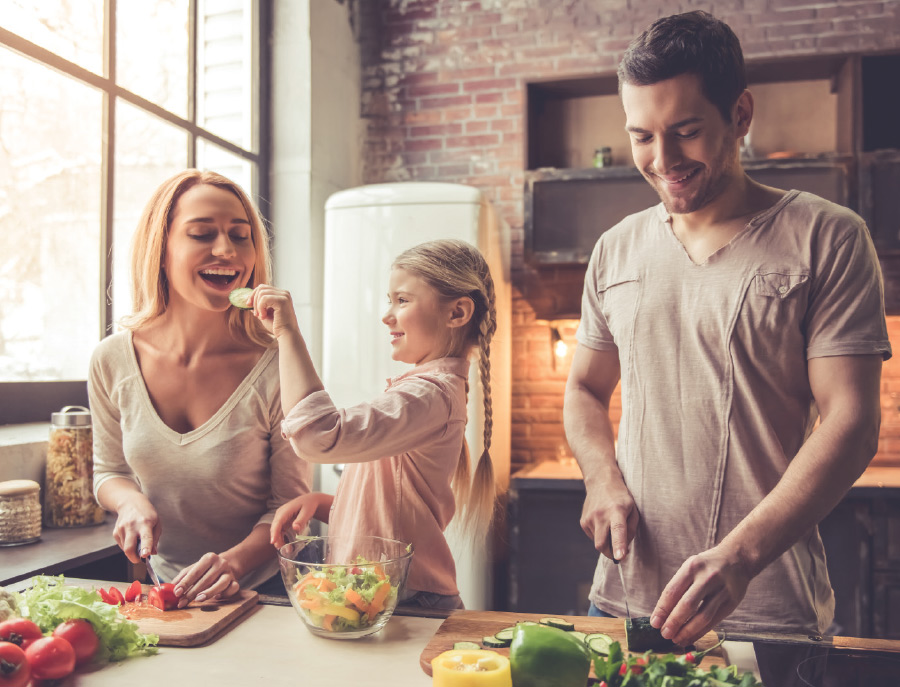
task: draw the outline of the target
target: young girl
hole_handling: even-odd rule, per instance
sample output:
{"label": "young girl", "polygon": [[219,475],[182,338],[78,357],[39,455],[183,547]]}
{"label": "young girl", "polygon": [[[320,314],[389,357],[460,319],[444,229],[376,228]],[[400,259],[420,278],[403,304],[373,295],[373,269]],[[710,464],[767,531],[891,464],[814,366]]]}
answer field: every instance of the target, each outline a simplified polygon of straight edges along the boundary
{"label": "young girl", "polygon": [[[373,401],[337,410],[316,373],[297,324],[289,293],[262,284],[253,293],[253,312],[270,327],[278,342],[284,414],[283,431],[300,457],[314,463],[347,463],[335,496],[319,493],[301,495],[278,509],[271,526],[271,540],[275,547],[283,543],[283,528],[293,519],[293,530],[302,531],[312,516],[328,524],[332,536],[374,535],[412,543],[415,551],[402,602],[440,608],[462,608],[455,577],[455,564],[443,532],[454,515],[456,504],[465,505],[462,523],[476,533],[485,531],[493,510],[495,491],[493,469],[489,452],[492,430],[489,346],[497,325],[493,283],[487,264],[478,250],[464,241],[442,240],[417,245],[401,254],[393,263],[389,284],[389,309],[382,319],[390,331],[393,359],[414,365],[411,370],[389,381],[387,390]],[[484,395],[484,448],[470,488],[469,459],[466,442],[468,354],[477,347]]]}
{"label": "young girl", "polygon": [[188,169],[164,181],[149,200],[136,230],[132,252],[133,314],[123,321],[127,331],[110,336],[98,345],[92,359],[88,386],[94,429],[94,490],[98,502],[117,515],[113,537],[131,562],[152,554],[154,569],[166,581],[175,583],[180,606],[191,600],[233,595],[242,587],[258,587],[279,573],[269,541],[269,525],[278,507],[308,489],[311,467],[296,457],[282,434],[277,350],[269,332],[254,317],[230,306],[228,294],[236,286],[253,286],[269,278],[269,252],[264,226],[250,198],[238,185],[216,173]]}

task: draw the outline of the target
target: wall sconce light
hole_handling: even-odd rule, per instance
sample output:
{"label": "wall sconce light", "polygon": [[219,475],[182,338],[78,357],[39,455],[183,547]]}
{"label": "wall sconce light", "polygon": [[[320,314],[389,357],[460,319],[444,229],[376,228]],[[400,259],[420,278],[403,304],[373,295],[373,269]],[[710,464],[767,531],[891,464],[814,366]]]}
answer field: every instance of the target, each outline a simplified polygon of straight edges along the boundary
{"label": "wall sconce light", "polygon": [[564,360],[568,351],[568,346],[563,340],[557,327],[555,326],[551,326],[551,344],[553,355],[553,365],[555,370],[557,360]]}

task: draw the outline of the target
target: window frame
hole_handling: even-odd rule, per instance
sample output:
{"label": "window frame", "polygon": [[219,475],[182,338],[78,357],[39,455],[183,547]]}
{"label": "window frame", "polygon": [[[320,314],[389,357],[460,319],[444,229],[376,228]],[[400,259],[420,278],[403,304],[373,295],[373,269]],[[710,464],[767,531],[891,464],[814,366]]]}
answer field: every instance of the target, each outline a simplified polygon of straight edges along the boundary
{"label": "window frame", "polygon": [[[0,26],[0,47],[10,50],[103,93],[103,134],[101,157],[100,249],[103,253],[100,262],[100,323],[99,340],[103,339],[113,328],[111,289],[113,254],[112,250],[115,189],[116,109],[119,99],[186,132],[188,138],[187,167],[195,167],[198,141],[202,139],[252,163],[252,189],[248,189],[256,200],[263,217],[269,218],[270,115],[271,53],[267,37],[271,35],[272,9],[269,0],[249,0],[249,6],[257,28],[251,39],[251,53],[256,64],[252,107],[256,120],[249,151],[197,125],[197,36],[198,0],[188,0],[188,100],[186,119],[116,84],[116,5],[119,0],[104,0],[103,75],[97,74]],[[0,382],[0,425],[49,421],[50,415],[66,405],[87,405],[87,379],[58,381]]]}

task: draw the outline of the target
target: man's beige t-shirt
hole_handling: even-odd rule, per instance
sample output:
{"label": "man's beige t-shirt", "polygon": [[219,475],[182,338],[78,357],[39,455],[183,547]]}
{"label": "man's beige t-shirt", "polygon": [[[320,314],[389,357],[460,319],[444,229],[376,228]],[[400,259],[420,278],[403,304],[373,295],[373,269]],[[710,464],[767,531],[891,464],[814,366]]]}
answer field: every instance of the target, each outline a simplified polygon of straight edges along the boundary
{"label": "man's beige t-shirt", "polygon": [[[633,615],[650,615],[664,587],[687,557],[715,546],[771,491],[812,430],[818,416],[807,375],[806,359],[815,357],[891,353],[884,316],[882,280],[873,244],[863,221],[851,211],[807,193],[790,191],[775,205],[754,218],[739,235],[703,263],[694,264],[674,234],[662,204],[629,217],[603,235],[596,245],[587,271],[578,341],[593,350],[619,350],[623,412],[618,434],[617,461],[642,519],[629,555],[623,562]],[[722,625],[728,630],[825,631],[833,619],[834,602],[821,539],[816,528],[752,580],[742,603]],[[607,557],[600,557],[590,598],[601,609],[621,617],[625,611],[618,574]]]}

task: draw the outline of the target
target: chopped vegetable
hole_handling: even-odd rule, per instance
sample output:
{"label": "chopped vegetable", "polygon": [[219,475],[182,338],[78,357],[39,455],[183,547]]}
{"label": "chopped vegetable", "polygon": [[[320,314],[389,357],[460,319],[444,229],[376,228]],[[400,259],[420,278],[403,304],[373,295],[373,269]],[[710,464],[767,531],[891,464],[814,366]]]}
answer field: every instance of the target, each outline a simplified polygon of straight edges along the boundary
{"label": "chopped vegetable", "polygon": [[541,624],[567,631],[574,631],[574,625],[570,622],[564,619],[552,617],[548,617],[540,619],[540,624]]}
{"label": "chopped vegetable", "polygon": [[15,598],[12,592],[11,592],[0,586],[0,622],[17,615],[17,611]]}
{"label": "chopped vegetable", "polygon": [[509,659],[495,652],[479,649],[448,650],[431,660],[434,687],[464,687],[474,685],[481,685],[493,687],[512,687]]}
{"label": "chopped vegetable", "polygon": [[32,588],[15,595],[20,614],[33,621],[46,633],[51,632],[65,620],[80,618],[90,621],[100,641],[96,661],[118,661],[135,655],[156,653],[157,636],[140,634],[137,625],[121,616],[116,608],[104,602],[97,592],[66,584],[63,575],[55,577],[37,576],[31,579]]}
{"label": "chopped vegetable", "polygon": [[482,648],[476,643],[468,641],[459,641],[454,643],[453,648],[455,650],[478,650]]}
{"label": "chopped vegetable", "polygon": [[649,650],[660,653],[673,651],[677,649],[677,645],[670,640],[662,637],[660,629],[652,627],[649,616],[626,619],[625,624],[627,645],[629,650],[633,652],[641,652]]}
{"label": "chopped vegetable", "polygon": [[140,580],[134,580],[130,586],[129,586],[124,594],[125,601],[128,602],[140,601],[142,596],[142,586]]}
{"label": "chopped vegetable", "polygon": [[516,687],[584,687],[587,683],[592,657],[583,642],[566,631],[545,624],[533,625],[518,624],[516,628],[510,650],[510,664],[513,682]]}
{"label": "chopped vegetable", "polygon": [[252,288],[243,287],[241,288],[237,288],[231,291],[228,297],[231,304],[236,307],[242,309],[250,309],[251,306],[248,303],[249,298],[253,292]]}
{"label": "chopped vegetable", "polygon": [[163,611],[171,610],[177,607],[178,599],[174,592],[174,585],[171,583],[164,583],[157,587],[155,586],[148,591],[147,599],[149,604]]}
{"label": "chopped vegetable", "polygon": [[370,627],[387,608],[391,608],[397,599],[398,589],[380,565],[359,558],[353,566],[334,566],[302,575],[297,571],[298,580],[293,587],[294,599],[299,610],[313,626],[335,633],[356,631]]}

